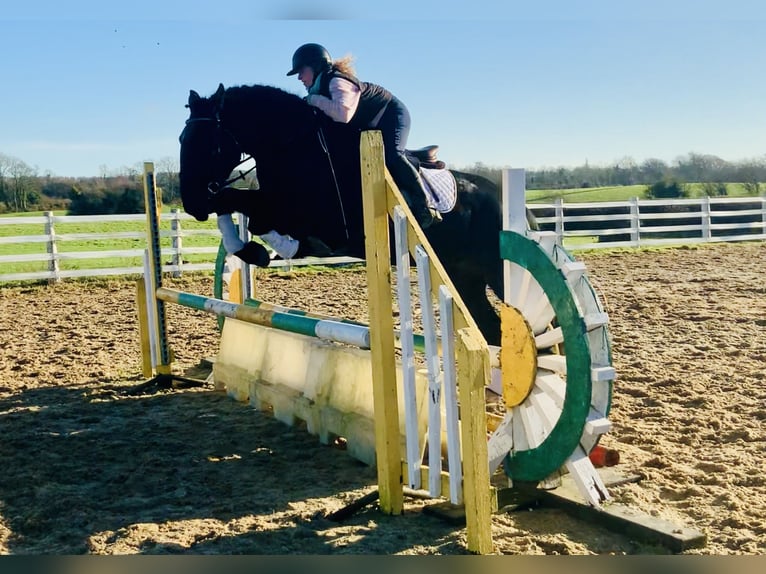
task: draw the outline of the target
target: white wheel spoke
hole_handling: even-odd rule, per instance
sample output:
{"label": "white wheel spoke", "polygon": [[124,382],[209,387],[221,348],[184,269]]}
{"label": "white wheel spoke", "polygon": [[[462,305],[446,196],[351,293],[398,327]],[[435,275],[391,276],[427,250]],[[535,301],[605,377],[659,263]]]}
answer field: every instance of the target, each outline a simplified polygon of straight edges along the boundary
{"label": "white wheel spoke", "polygon": [[519,309],[527,296],[527,292],[532,281],[532,275],[527,270],[516,264],[511,264],[510,299],[506,303]]}
{"label": "white wheel spoke", "polygon": [[529,399],[541,421],[546,435],[547,436],[553,428],[561,415],[561,408],[556,405],[555,401],[539,388],[535,388],[530,395]]}
{"label": "white wheel spoke", "polygon": [[525,402],[519,407],[522,421],[525,430],[528,443],[531,448],[536,448],[542,444],[547,434],[545,430],[541,416],[530,402]]}
{"label": "white wheel spoke", "polygon": [[564,404],[566,389],[566,385],[563,379],[557,373],[549,373],[544,371],[538,370],[536,378],[536,385],[540,390],[548,395],[561,410]]}
{"label": "white wheel spoke", "polygon": [[530,448],[526,433],[521,416],[522,407],[517,406],[512,409],[512,419],[513,441],[513,451],[522,451],[527,450]]}
{"label": "white wheel spoke", "polygon": [[547,354],[538,356],[538,368],[544,369],[565,375],[567,370],[566,363],[566,356],[559,354]]}
{"label": "white wheel spoke", "polygon": [[522,313],[527,320],[529,322],[539,303],[541,298],[548,300],[543,289],[535,279],[531,278],[530,283],[523,299],[517,307]]}
{"label": "white wheel spoke", "polygon": [[562,344],[564,340],[562,328],[558,327],[549,331],[546,331],[535,337],[536,349],[542,349],[551,347],[557,344]]}

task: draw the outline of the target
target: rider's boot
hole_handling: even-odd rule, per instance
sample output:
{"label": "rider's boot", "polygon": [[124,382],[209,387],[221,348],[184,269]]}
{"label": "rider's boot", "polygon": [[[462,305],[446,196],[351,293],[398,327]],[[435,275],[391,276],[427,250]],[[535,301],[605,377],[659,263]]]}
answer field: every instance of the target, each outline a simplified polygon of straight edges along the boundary
{"label": "rider's boot", "polygon": [[416,220],[421,228],[425,230],[441,220],[441,216],[438,211],[428,207],[426,196],[427,192],[420,176],[417,172],[406,159],[402,158],[401,162],[395,166],[392,175],[403,194]]}
{"label": "rider's boot", "polygon": [[414,192],[406,191],[405,196],[416,220],[421,228],[425,230],[441,220],[441,216],[438,211],[428,207],[425,197],[422,189]]}

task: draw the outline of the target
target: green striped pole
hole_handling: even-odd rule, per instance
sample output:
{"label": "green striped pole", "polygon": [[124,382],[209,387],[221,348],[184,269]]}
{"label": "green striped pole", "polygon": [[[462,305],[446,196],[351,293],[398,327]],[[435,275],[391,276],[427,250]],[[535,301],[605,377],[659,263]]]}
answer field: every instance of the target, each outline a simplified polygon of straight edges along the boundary
{"label": "green striped pole", "polygon": [[[368,326],[363,323],[346,319],[333,317],[288,307],[280,306],[250,298],[243,303],[247,306],[293,315],[328,321],[352,325],[368,328]],[[414,334],[414,350],[421,352],[425,352],[425,339],[423,334]],[[398,330],[395,330],[395,339],[399,342],[401,334]]]}
{"label": "green striped pole", "polygon": [[158,300],[174,303],[213,314],[307,336],[351,345],[364,349],[370,349],[370,340],[369,327],[355,324],[304,316],[251,305],[243,305],[214,298],[184,292],[167,288],[160,288],[155,291]]}

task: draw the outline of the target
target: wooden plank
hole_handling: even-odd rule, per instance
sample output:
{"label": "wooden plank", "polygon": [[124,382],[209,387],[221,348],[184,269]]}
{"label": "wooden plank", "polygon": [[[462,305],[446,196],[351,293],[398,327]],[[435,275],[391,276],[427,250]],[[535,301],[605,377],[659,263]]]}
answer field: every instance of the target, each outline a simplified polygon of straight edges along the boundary
{"label": "wooden plank", "polygon": [[601,327],[608,325],[608,313],[587,313],[583,319],[585,323],[587,332],[589,332]]}
{"label": "wooden plank", "polygon": [[415,250],[415,257],[418,273],[418,280],[421,311],[421,319],[423,324],[428,383],[428,462],[431,473],[432,481],[428,486],[433,497],[438,495],[439,485],[436,479],[436,471],[441,469],[441,405],[442,401],[441,380],[434,313],[432,298],[429,257],[419,244]]}
{"label": "wooden plank", "polygon": [[[571,476],[563,476],[562,487],[552,490],[538,492],[538,500],[546,506],[560,509],[575,517],[592,524],[596,524],[607,529],[644,542],[661,545],[675,552],[682,552],[690,549],[703,547],[706,543],[706,536],[696,529],[651,516],[637,509],[613,502],[597,507],[584,504]],[[611,486],[626,482],[635,482],[635,477],[620,480],[603,481]]]}
{"label": "wooden plank", "polygon": [[[439,470],[437,473],[439,477],[440,488],[438,496],[446,497],[449,495],[450,485],[449,473]],[[428,484],[431,481],[429,468],[421,465],[420,464],[419,469],[420,478],[419,479],[422,484]],[[407,475],[410,473],[407,462],[402,461],[402,475]],[[419,491],[431,498],[433,496],[427,491]]]}
{"label": "wooden plank", "polygon": [[401,514],[403,509],[398,404],[395,365],[391,286],[391,271],[389,249],[388,216],[386,201],[386,188],[382,138],[379,131],[366,131],[361,134],[361,161],[366,259],[373,379],[373,389],[378,482],[380,495],[380,509],[389,514]]}
{"label": "wooden plank", "polygon": [[551,256],[556,245],[558,236],[554,231],[528,231],[528,237],[540,245],[541,248],[550,256]]}
{"label": "wooden plank", "polygon": [[460,368],[458,372],[458,387],[460,396],[462,431],[462,443],[464,470],[464,503],[466,511],[467,539],[468,551],[486,554],[492,551],[491,521],[492,505],[488,467],[488,456],[486,435],[485,384],[488,378],[489,360],[485,342],[478,331],[471,329],[459,329],[457,333],[456,349]]}
{"label": "wooden plank", "polygon": [[614,367],[608,366],[593,366],[591,369],[591,382],[597,382],[610,381],[616,379],[616,371]]}
{"label": "wooden plank", "polygon": [[417,489],[421,487],[421,476],[420,472],[422,452],[420,446],[420,438],[418,424],[418,413],[416,396],[415,379],[414,341],[410,283],[410,257],[407,240],[407,224],[406,217],[400,207],[394,209],[394,222],[397,278],[397,294],[401,329],[400,340],[402,355],[402,373],[405,410],[405,443],[408,466],[408,483],[411,488]]}
{"label": "wooden plank", "polygon": [[577,261],[566,261],[561,267],[561,269],[567,279],[571,283],[575,283],[586,273],[586,267],[584,263]]}
{"label": "wooden plank", "polygon": [[452,313],[453,307],[451,294],[445,286],[440,286],[439,291],[443,379],[448,461],[448,467],[450,479],[450,501],[454,504],[460,504],[462,500],[462,471],[458,415],[457,382],[457,376],[454,337],[454,323]]}
{"label": "wooden plank", "polygon": [[582,448],[578,446],[572,454],[567,460],[566,467],[570,474],[574,480],[581,495],[588,503],[594,506],[599,506],[603,502],[609,499],[608,492],[599,474]]}

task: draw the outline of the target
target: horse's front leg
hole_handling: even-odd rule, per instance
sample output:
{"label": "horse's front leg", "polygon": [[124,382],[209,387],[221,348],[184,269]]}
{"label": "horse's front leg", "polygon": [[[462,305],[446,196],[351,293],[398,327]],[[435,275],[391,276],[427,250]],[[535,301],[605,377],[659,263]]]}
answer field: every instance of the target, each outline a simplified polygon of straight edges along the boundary
{"label": "horse's front leg", "polygon": [[219,214],[217,220],[218,227],[222,235],[222,239],[226,253],[235,255],[247,263],[262,267],[268,267],[271,260],[268,252],[262,244],[251,241],[246,243],[240,238],[232,218],[231,213]]}

